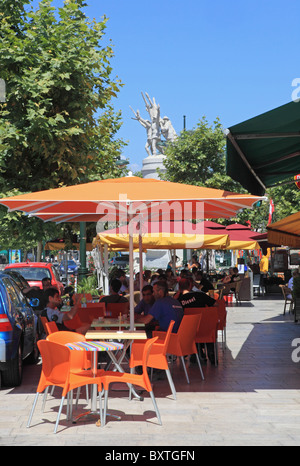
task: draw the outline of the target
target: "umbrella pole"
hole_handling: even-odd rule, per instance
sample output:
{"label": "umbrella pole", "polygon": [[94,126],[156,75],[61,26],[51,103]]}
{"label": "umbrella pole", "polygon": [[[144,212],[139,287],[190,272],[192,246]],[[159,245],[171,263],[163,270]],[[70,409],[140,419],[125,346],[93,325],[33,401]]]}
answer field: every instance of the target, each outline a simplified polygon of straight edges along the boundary
{"label": "umbrella pole", "polygon": [[143,258],[142,239],[141,222],[141,218],[140,216],[139,227],[139,274],[140,292],[140,299],[142,299],[142,295],[143,279]]}
{"label": "umbrella pole", "polygon": [[129,282],[130,304],[130,330],[133,331],[134,329],[134,277],[133,256],[133,227],[131,219],[132,219],[132,216],[129,216]]}

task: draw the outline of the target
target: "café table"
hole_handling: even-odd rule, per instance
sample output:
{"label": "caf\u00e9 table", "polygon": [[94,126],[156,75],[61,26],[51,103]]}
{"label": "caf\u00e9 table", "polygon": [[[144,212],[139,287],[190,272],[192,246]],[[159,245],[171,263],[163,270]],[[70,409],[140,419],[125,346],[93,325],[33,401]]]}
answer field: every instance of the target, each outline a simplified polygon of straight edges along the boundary
{"label": "caf\u00e9 table", "polygon": [[[110,357],[116,368],[120,372],[124,372],[123,367],[122,369],[121,364],[126,354],[126,351],[131,344],[135,340],[146,340],[147,336],[145,330],[97,330],[89,329],[85,336],[87,340],[114,340],[122,341],[123,347],[122,351],[118,359],[112,351],[107,351]],[[139,396],[133,388],[133,393],[135,397],[141,400],[143,399],[140,395]]]}
{"label": "caf\u00e9 table", "polygon": [[[118,351],[123,349],[124,344],[119,342],[97,341],[76,341],[76,342],[64,344],[71,350],[78,351],[87,351],[93,353],[93,357],[92,372],[95,378],[97,373],[98,359],[97,355],[99,351],[106,351],[109,355],[113,354],[113,351]],[[91,406],[91,410],[88,412],[80,415],[73,419],[74,424],[79,418],[92,414],[93,415],[97,415],[97,384],[92,385]]]}

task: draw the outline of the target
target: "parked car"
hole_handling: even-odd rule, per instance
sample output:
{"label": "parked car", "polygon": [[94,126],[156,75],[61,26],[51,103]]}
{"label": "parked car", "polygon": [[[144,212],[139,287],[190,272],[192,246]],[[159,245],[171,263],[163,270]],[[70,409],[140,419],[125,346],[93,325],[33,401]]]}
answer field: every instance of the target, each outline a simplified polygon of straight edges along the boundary
{"label": "parked car", "polygon": [[[77,264],[74,260],[68,260],[67,263],[67,273],[77,275],[79,266]],[[60,263],[59,270],[60,274],[63,275],[65,274],[65,261],[63,261]]]}
{"label": "parked car", "polygon": [[18,272],[12,269],[8,269],[4,272],[7,274],[11,276],[17,284],[22,291],[27,289],[31,287],[30,286],[26,279]]}
{"label": "parked car", "polygon": [[10,264],[5,266],[4,270],[12,270],[20,273],[28,282],[30,286],[37,286],[42,289],[42,278],[46,277],[51,279],[51,284],[56,287],[57,287],[60,293],[63,294],[64,286],[60,279],[56,269],[51,263],[43,262],[23,262],[19,263]]}
{"label": "parked car", "polygon": [[36,363],[39,355],[37,344],[38,336],[38,319],[28,301],[12,277],[4,272],[0,272],[0,385],[11,386],[17,386],[21,384],[23,371],[23,362],[25,359],[32,363]]}
{"label": "parked car", "polygon": [[120,268],[124,268],[129,265],[129,255],[120,255],[122,256],[117,256],[112,258],[110,261],[110,265],[119,267]]}

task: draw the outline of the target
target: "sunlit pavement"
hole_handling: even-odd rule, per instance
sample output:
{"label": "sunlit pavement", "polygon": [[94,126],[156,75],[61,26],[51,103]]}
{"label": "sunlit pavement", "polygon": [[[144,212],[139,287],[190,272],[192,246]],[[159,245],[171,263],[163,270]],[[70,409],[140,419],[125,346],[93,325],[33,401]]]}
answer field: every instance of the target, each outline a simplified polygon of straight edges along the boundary
{"label": "sunlit pavement", "polygon": [[[40,398],[30,428],[25,428],[39,378],[40,366],[25,365],[23,383],[19,388],[0,390],[0,445],[71,445],[128,446],[178,446],[189,447],[201,445],[300,445],[300,363],[292,361],[292,351],[297,357],[297,350],[291,345],[294,339],[300,337],[300,324],[295,324],[291,315],[283,315],[283,301],[280,295],[270,295],[264,298],[256,298],[251,302],[244,302],[241,306],[231,305],[228,309],[227,332],[227,348],[223,353],[220,332],[219,335],[219,366],[214,368],[208,361],[203,367],[205,381],[201,380],[198,366],[186,361],[191,384],[187,384],[180,360],[173,364],[173,378],[177,393],[177,400],[173,401],[167,380],[154,381],[153,386],[163,425],[158,425],[150,398],[146,392],[144,402],[136,400],[128,401],[128,389],[124,386],[114,386],[109,399],[109,412],[121,416],[121,421],[109,418],[106,427],[96,427],[96,419],[83,420],[75,424],[66,421],[66,405],[62,414],[57,434],[52,434],[62,391],[56,387],[53,396],[48,396],[45,412],[41,412],[42,397]],[[79,403],[80,413],[87,409],[83,393]]]}

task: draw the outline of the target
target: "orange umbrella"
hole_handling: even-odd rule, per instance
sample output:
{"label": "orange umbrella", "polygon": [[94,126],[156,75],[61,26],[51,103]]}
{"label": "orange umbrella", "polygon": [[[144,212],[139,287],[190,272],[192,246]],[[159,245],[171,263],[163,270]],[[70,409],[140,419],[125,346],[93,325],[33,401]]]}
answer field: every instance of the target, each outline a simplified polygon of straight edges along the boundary
{"label": "orange umbrella", "polygon": [[133,250],[132,219],[171,220],[183,220],[213,218],[233,218],[239,210],[245,208],[250,208],[263,197],[244,194],[231,193],[226,191],[151,179],[145,179],[137,177],[125,177],[117,179],[109,179],[72,186],[36,192],[0,199],[0,203],[6,206],[11,210],[20,210],[32,216],[39,217],[45,221],[66,222],[77,222],[116,221],[129,222],[130,241],[129,245],[130,265],[130,322],[130,329],[134,327],[133,271]]}
{"label": "orange umbrella", "polygon": [[[101,180],[73,186],[59,188],[31,193],[0,199],[0,203],[6,206],[11,210],[20,210],[30,215],[36,216],[46,221],[66,222],[70,221],[95,222],[101,218],[105,221],[126,220],[128,214],[133,215],[140,213],[144,218],[160,219],[165,215],[169,216],[170,220],[177,220],[197,218],[233,218],[239,210],[245,208],[252,208],[262,197],[245,194],[240,194],[209,188],[151,179],[145,179],[137,177],[122,177],[124,178]],[[163,220],[169,220],[165,216]]]}

